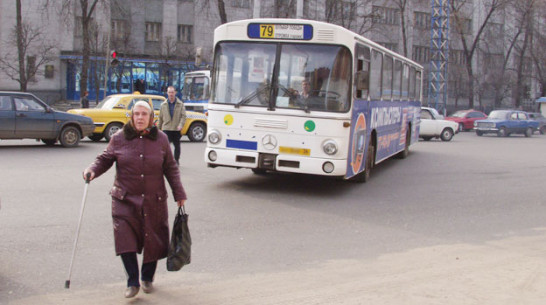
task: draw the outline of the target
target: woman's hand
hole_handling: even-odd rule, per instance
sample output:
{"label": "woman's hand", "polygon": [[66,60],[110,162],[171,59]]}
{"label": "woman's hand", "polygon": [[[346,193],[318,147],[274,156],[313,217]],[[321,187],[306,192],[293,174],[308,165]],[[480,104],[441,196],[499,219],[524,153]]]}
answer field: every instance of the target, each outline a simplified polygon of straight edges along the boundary
{"label": "woman's hand", "polygon": [[[95,173],[91,170],[87,168],[87,169],[84,170],[83,175],[83,179],[86,181],[92,181],[94,179],[95,175]],[[89,179],[87,179],[87,175],[89,175]]]}
{"label": "woman's hand", "polygon": [[178,208],[179,207],[181,207],[185,204],[186,200],[181,200],[177,201]]}

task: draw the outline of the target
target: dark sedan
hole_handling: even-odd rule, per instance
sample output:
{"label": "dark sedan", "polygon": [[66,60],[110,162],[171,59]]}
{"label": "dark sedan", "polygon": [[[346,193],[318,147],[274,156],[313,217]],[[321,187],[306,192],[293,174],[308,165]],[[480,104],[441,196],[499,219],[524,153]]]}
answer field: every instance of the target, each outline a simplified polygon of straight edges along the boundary
{"label": "dark sedan", "polygon": [[73,147],[77,146],[83,137],[91,135],[95,127],[91,118],[83,116],[57,111],[49,106],[32,94],[21,92],[0,92],[0,139],[22,139],[26,138],[35,139],[39,139],[47,145],[53,145],[58,141],[65,147]]}

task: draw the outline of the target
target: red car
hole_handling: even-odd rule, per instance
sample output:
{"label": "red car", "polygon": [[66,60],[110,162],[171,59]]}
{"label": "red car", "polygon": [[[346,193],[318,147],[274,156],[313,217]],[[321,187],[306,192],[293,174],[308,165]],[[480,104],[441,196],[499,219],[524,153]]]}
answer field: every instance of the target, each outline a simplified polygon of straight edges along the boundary
{"label": "red car", "polygon": [[470,130],[474,128],[474,121],[480,120],[487,119],[487,115],[480,111],[471,109],[467,110],[459,110],[444,119],[452,121],[459,123],[459,131]]}

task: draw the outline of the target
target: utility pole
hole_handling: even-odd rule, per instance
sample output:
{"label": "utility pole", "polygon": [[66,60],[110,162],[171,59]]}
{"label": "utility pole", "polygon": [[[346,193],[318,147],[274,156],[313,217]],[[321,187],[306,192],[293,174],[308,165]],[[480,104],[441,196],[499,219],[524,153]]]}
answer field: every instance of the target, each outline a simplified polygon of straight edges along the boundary
{"label": "utility pole", "polygon": [[446,111],[448,87],[449,30],[449,0],[431,0],[431,6],[432,10],[431,19],[431,32],[429,76],[428,85],[428,105],[437,109],[445,115]]}

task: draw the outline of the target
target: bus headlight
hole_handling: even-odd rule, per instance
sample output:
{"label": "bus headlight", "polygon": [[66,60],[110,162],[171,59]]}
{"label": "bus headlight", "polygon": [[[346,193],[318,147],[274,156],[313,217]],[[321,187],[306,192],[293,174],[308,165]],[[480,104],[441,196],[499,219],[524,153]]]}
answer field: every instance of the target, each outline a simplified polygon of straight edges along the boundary
{"label": "bus headlight", "polygon": [[337,153],[338,149],[336,142],[332,140],[327,140],[323,145],[323,150],[326,154],[331,155],[333,155]]}
{"label": "bus headlight", "polygon": [[209,160],[213,162],[217,160],[217,155],[216,151],[212,150],[210,152],[209,150],[208,156]]}
{"label": "bus headlight", "polygon": [[212,130],[211,132],[210,130],[208,137],[208,141],[213,144],[218,144],[221,140],[221,136],[220,132],[216,130]]}
{"label": "bus headlight", "polygon": [[332,173],[334,171],[334,167],[333,163],[332,163],[328,161],[323,164],[322,168],[325,173]]}

